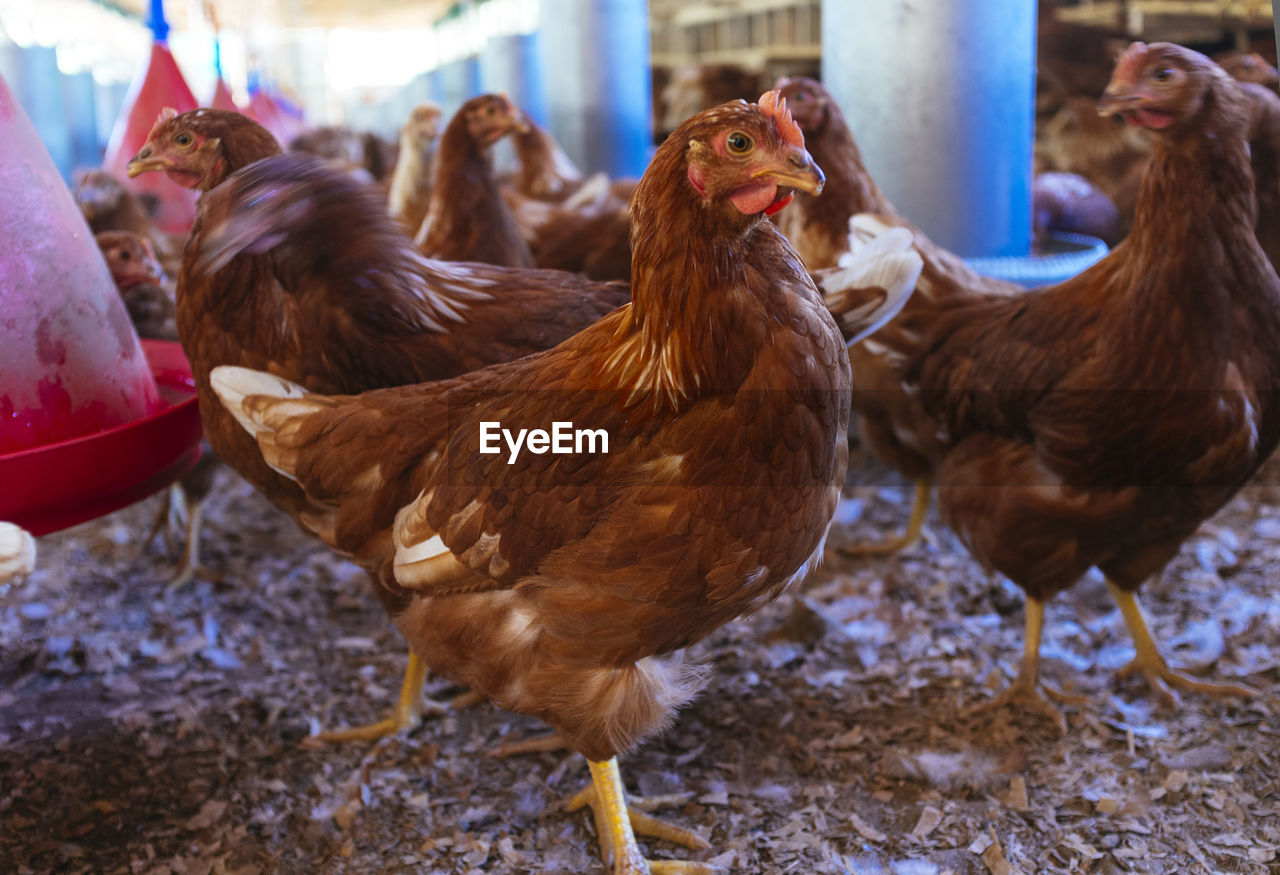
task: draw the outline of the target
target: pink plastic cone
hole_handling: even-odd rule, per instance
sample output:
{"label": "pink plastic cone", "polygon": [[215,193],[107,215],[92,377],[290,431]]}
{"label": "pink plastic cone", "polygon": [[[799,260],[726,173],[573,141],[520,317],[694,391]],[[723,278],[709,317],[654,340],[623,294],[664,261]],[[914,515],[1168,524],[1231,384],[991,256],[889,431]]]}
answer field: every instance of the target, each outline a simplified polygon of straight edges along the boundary
{"label": "pink plastic cone", "polygon": [[157,199],[160,208],[155,221],[162,230],[172,233],[187,233],[194,218],[197,192],[176,185],[160,173],[146,173],[129,181],[125,167],[144,143],[157,118],[165,107],[173,107],[181,113],[197,108],[198,104],[167,47],[163,42],[155,41],[147,66],[134,81],[111,135],[104,159],[103,167],[122,180],[135,194],[149,194]]}
{"label": "pink plastic cone", "polygon": [[6,193],[0,200],[0,454],[27,449],[121,425],[159,409],[160,397],[137,337],[91,232],[28,118],[0,76],[0,190]]}
{"label": "pink plastic cone", "polygon": [[212,108],[231,111],[241,111],[235,102],[230,90],[223,79],[220,76],[217,80],[212,98],[209,104]]}

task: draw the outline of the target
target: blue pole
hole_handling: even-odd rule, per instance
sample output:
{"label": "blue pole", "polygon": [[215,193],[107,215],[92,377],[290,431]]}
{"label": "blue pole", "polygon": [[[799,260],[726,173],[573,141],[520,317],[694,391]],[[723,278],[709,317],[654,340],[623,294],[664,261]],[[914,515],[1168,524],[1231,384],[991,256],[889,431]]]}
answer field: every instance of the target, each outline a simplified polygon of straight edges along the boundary
{"label": "blue pole", "polygon": [[150,0],[149,26],[153,33],[155,41],[162,43],[166,41],[170,29],[165,16],[163,5],[163,0]]}
{"label": "blue pole", "polygon": [[843,108],[869,171],[897,208],[940,244],[964,256],[1025,255],[1029,250],[1034,98],[1036,5],[1028,0],[955,0],[945,3],[921,3],[916,0],[859,0],[855,13],[844,3],[825,2],[822,7],[823,81]]}
{"label": "blue pole", "polygon": [[542,0],[540,30],[546,74],[550,129],[570,157],[586,172],[604,171],[615,176],[639,176],[647,164],[652,145],[648,12],[647,0]]}
{"label": "blue pole", "polygon": [[546,126],[549,116],[547,94],[538,33],[526,34],[514,34],[490,37],[480,57],[480,68],[483,92],[506,92],[515,105],[538,124]]}

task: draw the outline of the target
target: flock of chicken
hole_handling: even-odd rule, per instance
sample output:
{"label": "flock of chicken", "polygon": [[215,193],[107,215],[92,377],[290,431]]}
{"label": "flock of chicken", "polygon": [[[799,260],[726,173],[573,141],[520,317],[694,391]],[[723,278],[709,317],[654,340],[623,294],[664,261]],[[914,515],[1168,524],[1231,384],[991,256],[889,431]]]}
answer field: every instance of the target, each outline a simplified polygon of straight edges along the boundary
{"label": "flock of chicken", "polygon": [[[1193,680],[1168,667],[1146,627],[1135,593],[1254,474],[1280,440],[1280,286],[1268,237],[1279,168],[1258,139],[1270,135],[1275,93],[1240,85],[1209,58],[1173,44],[1133,44],[1117,62],[1100,101],[1062,107],[1116,150],[1134,145],[1142,160],[1131,202],[1112,194],[1126,232],[1104,260],[1067,282],[1031,291],[979,276],[900,215],[870,179],[841,110],[818,81],[786,78],[754,104],[734,102],[695,114],[666,137],[640,181],[583,177],[548,136],[497,94],[470,99],[442,130],[434,107],[414,110],[386,187],[307,153],[287,152],[247,117],[209,109],[161,116],[128,172],[160,172],[203,193],[185,249],[155,233],[118,185],[101,245],[141,332],[180,339],[192,366],[211,450],[317,538],[368,570],[375,592],[413,649],[401,700],[390,719],[324,738],[371,738],[413,725],[427,666],[502,707],[541,718],[590,762],[592,783],[576,801],[595,808],[603,853],[616,872],[711,871],[703,864],[646,862],[632,829],[703,847],[702,838],[639,813],[623,789],[614,758],[666,725],[705,678],[677,652],[798,583],[819,562],[846,475],[850,411],[873,452],[920,484],[907,541],[918,529],[935,486],[942,516],[978,560],[1015,581],[1027,594],[1025,653],[1019,678],[991,706],[1021,699],[1067,728],[1037,677],[1043,603],[1096,566],[1102,571],[1136,642],[1133,664],[1165,698],[1182,689],[1247,696],[1254,690]],[[564,452],[535,437],[562,425],[605,438],[605,452]],[[521,167],[506,179],[495,175],[490,147],[510,135]],[[100,218],[106,211],[103,178],[82,182],[80,200]],[[192,511],[182,578],[198,567]],[[206,468],[185,483],[196,503],[211,482]],[[508,436],[496,453],[483,440],[490,425]],[[162,277],[177,264],[176,307]]]}

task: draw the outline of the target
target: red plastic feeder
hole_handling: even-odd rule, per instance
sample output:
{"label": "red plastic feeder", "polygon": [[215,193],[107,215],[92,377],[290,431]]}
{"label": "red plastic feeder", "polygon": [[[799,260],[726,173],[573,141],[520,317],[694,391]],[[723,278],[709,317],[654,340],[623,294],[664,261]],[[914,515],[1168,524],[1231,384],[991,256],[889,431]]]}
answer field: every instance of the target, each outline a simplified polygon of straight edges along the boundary
{"label": "red plastic feeder", "polygon": [[[195,417],[194,429],[155,432],[141,427],[149,421],[175,415],[187,395],[180,385],[164,386],[173,393],[167,399],[152,376],[157,364],[147,360],[92,235],[47,152],[4,81],[0,77],[0,189],[7,193],[0,201],[0,463],[0,516],[38,534],[114,509],[165,484],[139,484],[185,452],[193,465],[198,451],[199,425],[193,402],[186,416]],[[114,444],[88,467],[74,469],[70,458],[89,458],[82,449],[71,456],[44,455],[71,442],[107,447],[98,438],[125,433],[141,436],[132,451],[145,457],[150,474],[133,464],[124,445]],[[121,493],[124,479],[139,489],[106,508],[101,492]],[[159,366],[170,375],[176,364],[167,358]]]}
{"label": "red plastic feeder", "polygon": [[163,399],[156,412],[114,428],[20,452],[0,456],[0,519],[15,522],[36,536],[75,525],[129,505],[169,485],[191,469],[199,458],[202,431],[193,379],[186,358],[177,342],[142,340],[142,345]]}

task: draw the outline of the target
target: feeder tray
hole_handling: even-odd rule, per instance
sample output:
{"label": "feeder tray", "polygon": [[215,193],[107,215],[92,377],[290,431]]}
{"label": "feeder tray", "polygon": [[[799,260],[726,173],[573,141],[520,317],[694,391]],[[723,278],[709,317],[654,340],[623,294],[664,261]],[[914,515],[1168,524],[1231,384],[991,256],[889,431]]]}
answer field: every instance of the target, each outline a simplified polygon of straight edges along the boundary
{"label": "feeder tray", "polygon": [[142,340],[141,345],[162,398],[162,405],[158,411],[117,427],[23,451],[0,455],[0,519],[11,521],[37,535],[59,530],[106,514],[137,501],[171,484],[193,467],[200,456],[201,425],[194,384],[189,365],[178,342]]}

